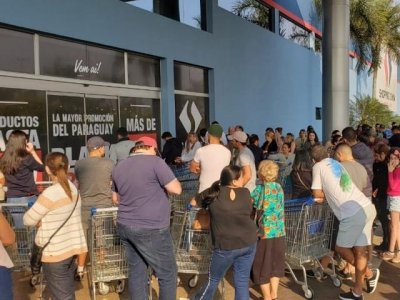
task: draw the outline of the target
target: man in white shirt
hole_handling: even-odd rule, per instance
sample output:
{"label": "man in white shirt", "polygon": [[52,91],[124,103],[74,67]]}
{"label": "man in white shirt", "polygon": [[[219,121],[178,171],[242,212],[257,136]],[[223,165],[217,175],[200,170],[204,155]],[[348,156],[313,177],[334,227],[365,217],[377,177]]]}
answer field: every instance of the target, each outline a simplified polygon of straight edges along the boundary
{"label": "man in white shirt", "polygon": [[254,156],[252,152],[246,145],[247,140],[248,138],[246,133],[242,131],[235,131],[232,135],[228,136],[228,139],[231,139],[233,147],[238,150],[237,156],[236,156],[233,164],[240,167],[242,171],[243,181],[244,185],[251,193],[256,186],[256,172],[255,161]]}
{"label": "man in white shirt", "polygon": [[220,144],[220,139],[223,133],[222,127],[218,124],[212,124],[208,129],[208,140],[209,144],[197,150],[193,159],[190,165],[190,171],[197,174],[200,174],[199,183],[200,181],[199,193],[210,187],[215,181],[219,180],[222,169],[230,163],[231,154],[229,150],[224,146]]}
{"label": "man in white shirt", "polygon": [[335,250],[349,263],[355,266],[356,274],[354,289],[346,293],[340,294],[339,298],[343,300],[364,300],[362,293],[364,279],[367,278],[367,292],[372,293],[376,288],[379,276],[379,269],[372,270],[367,267],[368,257],[368,246],[371,245],[371,234],[373,221],[376,215],[376,211],[370,200],[356,187],[346,169],[337,161],[328,157],[327,150],[322,146],[318,145],[313,147],[311,152],[313,160],[317,163],[313,167],[313,181],[312,185],[313,195],[317,202],[322,202],[325,197],[329,205],[340,222],[339,227]]}

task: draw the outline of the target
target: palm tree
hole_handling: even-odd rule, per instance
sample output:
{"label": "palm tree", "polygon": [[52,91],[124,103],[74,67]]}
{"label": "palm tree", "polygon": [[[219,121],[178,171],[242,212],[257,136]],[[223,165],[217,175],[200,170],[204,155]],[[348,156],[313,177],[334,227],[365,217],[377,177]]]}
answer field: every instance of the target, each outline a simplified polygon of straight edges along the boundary
{"label": "palm tree", "polygon": [[352,126],[356,126],[359,124],[369,124],[371,125],[379,123],[380,124],[388,124],[398,117],[384,104],[377,99],[369,96],[358,96],[360,97],[355,97],[355,101],[350,101],[350,123]]}
{"label": "palm tree", "polygon": [[253,23],[258,25],[263,28],[270,29],[270,15],[268,7],[256,0],[239,0],[233,5],[232,12],[237,15]]}
{"label": "palm tree", "polygon": [[[357,72],[364,71],[368,65],[368,73],[374,73],[374,87],[376,83],[376,74],[381,62],[381,52],[386,51],[395,62],[400,62],[400,6],[396,4],[393,0],[350,0],[350,35],[354,49],[358,59],[357,66]],[[313,0],[317,13],[322,16],[322,0]]]}

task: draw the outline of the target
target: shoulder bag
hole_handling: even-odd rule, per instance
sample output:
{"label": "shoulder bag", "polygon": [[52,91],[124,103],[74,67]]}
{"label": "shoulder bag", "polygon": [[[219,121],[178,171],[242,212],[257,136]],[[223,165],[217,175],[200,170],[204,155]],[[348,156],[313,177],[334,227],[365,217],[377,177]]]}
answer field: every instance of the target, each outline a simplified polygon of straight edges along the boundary
{"label": "shoulder bag", "polygon": [[59,231],[66,223],[69,220],[73,213],[79,200],[79,193],[78,191],[77,200],[70,214],[60,227],[52,234],[47,243],[43,246],[38,246],[34,241],[32,247],[30,263],[31,269],[32,274],[35,275],[39,274],[42,264],[42,257],[43,251],[49,244],[51,240]]}

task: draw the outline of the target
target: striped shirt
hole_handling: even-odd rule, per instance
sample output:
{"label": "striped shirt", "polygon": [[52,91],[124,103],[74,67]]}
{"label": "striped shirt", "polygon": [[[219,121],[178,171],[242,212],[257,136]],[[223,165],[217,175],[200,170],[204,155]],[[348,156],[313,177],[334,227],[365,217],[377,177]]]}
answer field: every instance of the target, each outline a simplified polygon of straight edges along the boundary
{"label": "striped shirt", "polygon": [[[77,196],[77,189],[70,181],[69,183],[72,193],[72,197],[74,201],[70,200],[59,183],[56,183],[44,190],[32,207],[26,212],[23,219],[26,226],[36,226],[40,221],[42,225],[38,228],[35,240],[36,244],[43,247],[48,241],[51,236],[64,222],[69,216],[74,207]],[[87,245],[83,230],[81,219],[81,201],[78,202],[72,215],[66,223],[51,240],[49,245],[43,250],[42,262],[58,262],[87,251]]]}

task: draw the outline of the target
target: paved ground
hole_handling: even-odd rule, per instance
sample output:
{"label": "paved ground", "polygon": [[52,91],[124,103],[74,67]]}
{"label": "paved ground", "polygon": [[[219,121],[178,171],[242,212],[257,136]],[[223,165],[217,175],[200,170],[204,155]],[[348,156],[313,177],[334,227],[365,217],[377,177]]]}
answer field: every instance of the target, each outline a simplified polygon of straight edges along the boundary
{"label": "paved ground", "polygon": [[[381,278],[377,289],[374,294],[369,295],[365,294],[365,300],[400,300],[400,264],[395,264],[382,262],[380,266],[381,274]],[[351,281],[344,282],[341,289],[334,287],[330,279],[320,282],[312,278],[308,283],[314,292],[314,299],[327,300],[331,300],[338,299],[337,295],[342,291],[347,291],[351,285]],[[29,273],[14,273],[14,291],[15,299],[21,300],[30,299],[39,299],[39,289],[34,289],[29,286]],[[281,282],[279,292],[279,300],[298,300],[305,299],[301,287],[295,283],[293,279],[288,274]],[[181,282],[178,288],[178,299],[186,299],[191,297],[197,289],[188,288],[188,282],[191,277],[190,275],[180,274]],[[82,283],[77,283],[76,299],[80,300],[92,299],[87,275]],[[95,299],[104,300],[129,300],[129,291],[126,289],[120,296],[112,290],[114,286],[111,286],[111,290],[109,294],[105,295],[97,295]],[[225,285],[225,295],[224,299],[229,300],[234,299],[233,293],[231,272],[224,281]],[[261,296],[258,287],[250,288],[251,295],[250,299],[257,299]],[[158,289],[156,280],[153,278],[152,287],[153,299],[158,299],[157,294]],[[206,279],[205,276],[200,276],[199,285]],[[379,266],[380,260],[374,258],[374,264]],[[221,295],[218,295],[217,299],[222,299]],[[379,244],[379,238],[374,241]],[[44,299],[50,299],[45,296]]]}

